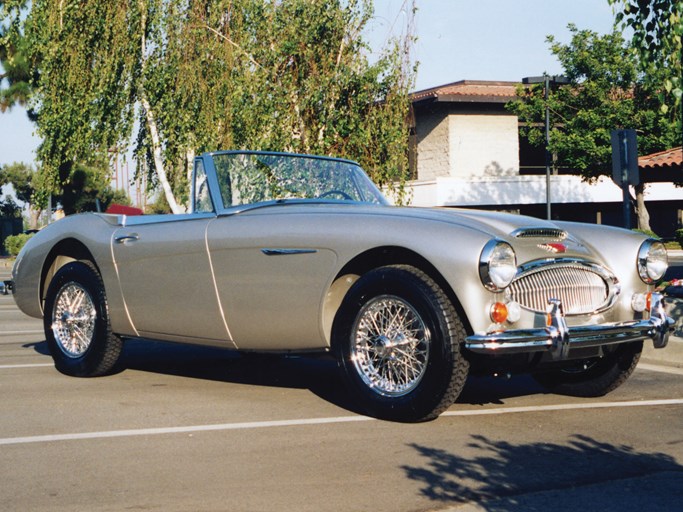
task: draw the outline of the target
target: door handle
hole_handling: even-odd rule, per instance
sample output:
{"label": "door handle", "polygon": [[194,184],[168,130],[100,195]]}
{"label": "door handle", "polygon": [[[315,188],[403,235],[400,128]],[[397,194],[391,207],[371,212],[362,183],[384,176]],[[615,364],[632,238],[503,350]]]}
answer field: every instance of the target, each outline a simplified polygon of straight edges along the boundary
{"label": "door handle", "polygon": [[120,244],[124,244],[128,242],[138,241],[139,239],[139,235],[135,233],[128,235],[119,236],[114,239],[115,242]]}

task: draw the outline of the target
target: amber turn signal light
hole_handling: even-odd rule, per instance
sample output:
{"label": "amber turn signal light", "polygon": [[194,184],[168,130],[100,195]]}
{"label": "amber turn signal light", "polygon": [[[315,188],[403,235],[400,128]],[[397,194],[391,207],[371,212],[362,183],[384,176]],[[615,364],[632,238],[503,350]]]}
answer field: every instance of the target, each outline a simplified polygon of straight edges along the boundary
{"label": "amber turn signal light", "polygon": [[500,302],[496,302],[491,306],[490,315],[493,322],[498,323],[502,323],[506,321],[508,317],[508,310],[506,304]]}

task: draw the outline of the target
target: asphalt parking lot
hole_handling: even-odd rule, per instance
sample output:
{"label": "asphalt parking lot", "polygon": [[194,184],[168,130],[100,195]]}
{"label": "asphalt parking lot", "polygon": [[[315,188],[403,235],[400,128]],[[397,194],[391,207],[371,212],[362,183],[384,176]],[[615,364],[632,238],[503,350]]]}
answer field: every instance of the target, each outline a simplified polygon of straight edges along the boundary
{"label": "asphalt parking lot", "polygon": [[123,370],[115,375],[94,379],[69,378],[55,371],[47,354],[40,321],[20,314],[9,296],[0,296],[0,388],[3,397],[0,421],[0,510],[83,510],[88,511],[141,510],[175,511],[330,510],[415,511],[448,510],[680,510],[683,494],[683,342],[676,337],[664,351],[648,350],[631,380],[606,398],[584,400],[547,394],[528,377],[471,379],[459,401],[438,420],[416,426],[378,421],[360,415],[341,385],[332,360],[295,357],[242,356],[215,349],[138,341],[126,344]]}

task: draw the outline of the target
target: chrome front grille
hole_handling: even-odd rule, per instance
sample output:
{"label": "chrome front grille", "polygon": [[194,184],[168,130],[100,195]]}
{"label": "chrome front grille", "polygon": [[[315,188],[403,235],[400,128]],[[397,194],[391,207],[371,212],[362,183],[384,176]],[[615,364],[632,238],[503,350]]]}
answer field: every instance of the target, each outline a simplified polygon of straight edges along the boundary
{"label": "chrome front grille", "polygon": [[516,301],[524,308],[537,312],[546,312],[548,299],[552,298],[561,300],[566,315],[589,314],[605,308],[611,305],[611,300],[618,292],[616,285],[616,279],[604,269],[595,265],[578,261],[559,262],[551,261],[524,268],[508,288],[509,299]]}

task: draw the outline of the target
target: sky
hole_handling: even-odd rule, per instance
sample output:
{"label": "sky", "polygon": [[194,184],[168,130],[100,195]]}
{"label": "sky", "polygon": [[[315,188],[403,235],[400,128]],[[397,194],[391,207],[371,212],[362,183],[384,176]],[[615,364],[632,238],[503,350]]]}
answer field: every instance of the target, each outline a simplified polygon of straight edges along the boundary
{"label": "sky", "polygon": [[[604,35],[612,30],[614,15],[607,0],[416,0],[417,10],[413,30],[417,38],[413,51],[413,58],[419,63],[415,86],[415,91],[460,80],[516,81],[526,76],[539,76],[546,72],[550,74],[561,74],[561,67],[550,51],[545,39],[552,34],[560,42],[567,43],[571,38],[566,26],[571,22],[581,29],[589,29]],[[9,112],[0,115],[0,166],[17,161],[32,164],[39,141],[23,109],[15,108]],[[405,29],[407,17],[404,11],[410,8],[411,0],[375,0],[375,16],[366,35],[373,49],[381,48],[390,36],[400,34]]]}

